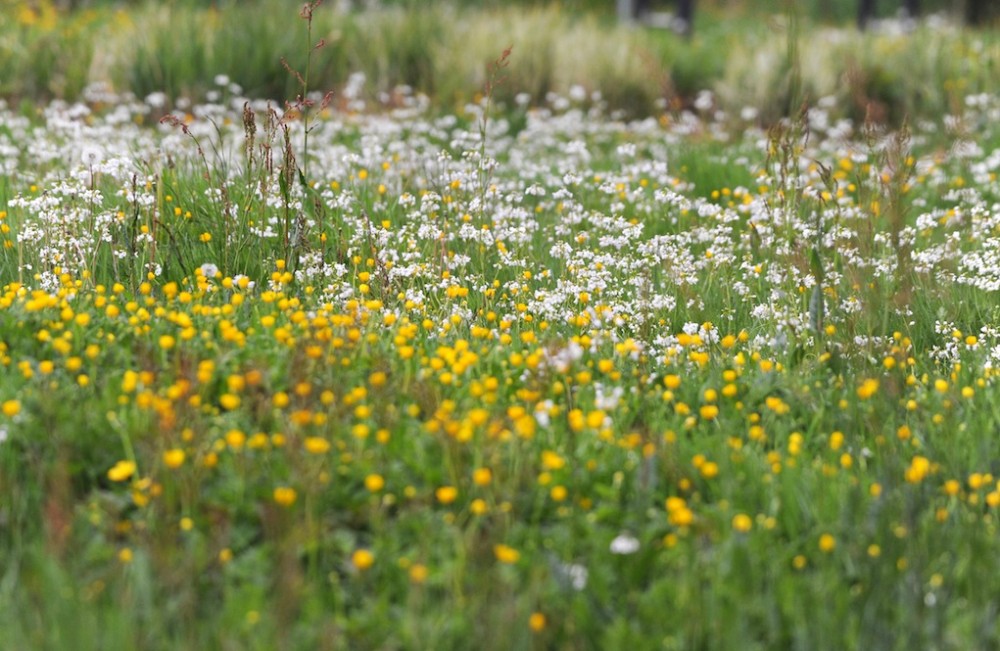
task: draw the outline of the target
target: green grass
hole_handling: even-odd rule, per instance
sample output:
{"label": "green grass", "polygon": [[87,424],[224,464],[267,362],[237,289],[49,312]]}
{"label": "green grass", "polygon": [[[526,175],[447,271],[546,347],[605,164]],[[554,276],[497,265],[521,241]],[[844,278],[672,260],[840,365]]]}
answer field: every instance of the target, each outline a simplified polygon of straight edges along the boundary
{"label": "green grass", "polygon": [[[18,100],[59,93],[45,77],[5,76],[12,107],[0,108],[6,170],[0,181],[0,626],[10,649],[647,649],[986,649],[1000,644],[996,620],[1000,506],[997,271],[996,95],[982,95],[996,58],[996,34],[927,30],[910,39],[733,24],[709,11],[690,44],[661,33],[629,32],[547,7],[489,10],[392,7],[381,13],[316,17],[313,35],[328,41],[308,62],[305,23],[225,2],[214,10],[183,3],[77,13],[54,26],[0,26],[29,48],[0,50],[22,62],[57,29],[81,34],[38,70],[68,70],[80,89],[92,74],[139,93],[169,90],[165,105],[107,93],[75,105]],[[213,80],[223,72],[250,94],[292,99],[303,88],[275,61],[282,55],[319,90],[364,71],[364,110],[338,94],[328,106],[245,105]],[[514,52],[486,127],[475,99],[500,51],[513,42]],[[896,134],[858,120],[877,101],[908,130]],[[160,121],[182,92],[201,98],[218,90],[218,102],[198,101]],[[414,91],[376,98],[400,82],[435,94],[429,109]],[[787,110],[792,97],[813,109],[763,132]],[[235,43],[240,28],[261,46],[242,56]]]}
{"label": "green grass", "polygon": [[[131,118],[102,140],[104,161],[121,150],[151,175],[143,182],[104,164],[48,163],[31,152],[85,147],[115,114],[114,105],[95,106],[89,125],[76,137],[41,121],[35,131],[4,113],[8,138],[34,143],[4,187],[3,344],[0,545],[0,620],[15,648],[480,648],[804,648],[989,647],[997,641],[990,578],[996,575],[995,472],[994,293],[947,280],[963,263],[947,246],[958,231],[966,253],[987,250],[992,236],[973,206],[995,191],[995,179],[970,175],[973,161],[942,155],[940,136],[920,132],[896,154],[857,140],[838,145],[800,127],[773,133],[769,148],[716,124],[664,120],[657,126],[528,114],[515,138],[493,135],[485,147],[500,159],[481,211],[475,121],[466,116],[428,138],[431,117],[316,115],[308,184],[267,152],[282,149],[285,126],[300,160],[301,121],[268,122],[259,113],[249,159],[242,116],[224,113],[158,134]],[[819,331],[812,329],[806,276],[823,271],[825,309]],[[899,258],[887,241],[898,227],[925,268],[887,266]],[[907,236],[922,213],[974,218],[971,226],[934,219]],[[880,171],[909,157],[916,172],[884,181]],[[155,141],[178,136],[169,164],[158,157]],[[817,222],[834,237],[810,254]],[[31,226],[64,219],[32,244]],[[206,261],[220,265],[217,277],[196,271]],[[901,191],[901,225],[888,207]],[[41,212],[44,197],[55,197],[60,210]],[[656,167],[666,139],[670,165]],[[107,235],[88,241],[93,223]]]}

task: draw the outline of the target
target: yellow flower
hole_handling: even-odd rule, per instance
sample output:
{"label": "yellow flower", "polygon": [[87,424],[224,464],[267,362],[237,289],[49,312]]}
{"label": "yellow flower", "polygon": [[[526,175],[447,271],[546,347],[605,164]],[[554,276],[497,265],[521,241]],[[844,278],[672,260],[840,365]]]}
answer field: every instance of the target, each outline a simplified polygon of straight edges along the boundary
{"label": "yellow flower", "polygon": [[671,524],[678,527],[685,527],[690,525],[694,520],[694,514],[686,505],[669,512],[668,519]]}
{"label": "yellow flower", "polygon": [[366,549],[357,549],[352,555],[351,560],[356,569],[363,572],[371,568],[374,563],[375,558],[373,553]]}
{"label": "yellow flower", "polygon": [[862,400],[866,400],[872,397],[879,389],[879,382],[877,379],[869,378],[864,380],[857,390],[857,396]]}
{"label": "yellow flower", "polygon": [[168,468],[173,469],[179,468],[184,463],[186,456],[184,450],[177,448],[172,448],[174,449],[166,450],[163,454],[163,459],[164,463]]}
{"label": "yellow flower", "polygon": [[834,536],[828,533],[821,534],[819,541],[819,547],[822,552],[829,553],[835,549],[836,543]]}
{"label": "yellow flower", "polygon": [[490,484],[492,479],[492,473],[490,469],[485,467],[474,469],[473,474],[473,482],[478,486],[486,486]]}
{"label": "yellow flower", "polygon": [[3,402],[2,407],[2,411],[5,416],[10,417],[16,416],[21,411],[21,405],[19,401],[15,399],[11,399]]}
{"label": "yellow flower", "polygon": [[225,435],[226,442],[232,449],[241,449],[244,445],[246,441],[246,434],[239,430],[234,429],[228,431]]}
{"label": "yellow flower", "polygon": [[274,501],[281,506],[286,507],[290,507],[296,501],[297,495],[296,491],[290,487],[281,486],[274,489],[273,496]]}
{"label": "yellow flower", "polygon": [[560,455],[553,451],[546,450],[542,452],[541,458],[542,466],[547,470],[558,470],[564,467],[566,462]]}
{"label": "yellow flower", "polygon": [[515,564],[520,558],[520,553],[515,549],[504,544],[498,544],[494,546],[494,554],[498,561],[505,564]]}
{"label": "yellow flower", "polygon": [[219,400],[221,406],[225,409],[230,411],[236,409],[240,404],[240,399],[237,395],[226,393],[221,396]]}
{"label": "yellow flower", "polygon": [[310,437],[306,437],[303,443],[304,447],[309,453],[318,455],[327,453],[330,449],[331,445],[327,440],[321,437],[311,436]]}
{"label": "yellow flower", "polygon": [[384,488],[385,482],[384,478],[378,474],[370,474],[365,479],[365,488],[371,492],[376,492],[380,491]]}
{"label": "yellow flower", "polygon": [[455,501],[458,495],[458,489],[452,486],[444,486],[437,489],[435,492],[436,499],[442,504],[449,504]]}
{"label": "yellow flower", "polygon": [[418,563],[411,566],[409,570],[409,577],[412,583],[421,584],[425,582],[429,573],[428,568],[422,564]]}
{"label": "yellow flower", "polygon": [[912,460],[904,475],[907,482],[915,484],[921,482],[931,471],[931,462],[925,457],[917,455]]}
{"label": "yellow flower", "polygon": [[136,471],[136,465],[134,462],[126,460],[120,460],[113,467],[108,470],[107,476],[111,481],[120,482],[129,479]]}
{"label": "yellow flower", "polygon": [[752,520],[748,514],[740,513],[733,517],[732,524],[733,529],[740,532],[745,533],[751,530],[752,526]]}
{"label": "yellow flower", "polygon": [[666,499],[665,503],[665,507],[668,513],[672,513],[682,509],[686,507],[686,503],[684,499],[680,497],[675,496],[671,496]]}
{"label": "yellow flower", "polygon": [[540,612],[533,612],[529,618],[529,628],[536,633],[541,631],[545,628],[547,621],[545,615]]}

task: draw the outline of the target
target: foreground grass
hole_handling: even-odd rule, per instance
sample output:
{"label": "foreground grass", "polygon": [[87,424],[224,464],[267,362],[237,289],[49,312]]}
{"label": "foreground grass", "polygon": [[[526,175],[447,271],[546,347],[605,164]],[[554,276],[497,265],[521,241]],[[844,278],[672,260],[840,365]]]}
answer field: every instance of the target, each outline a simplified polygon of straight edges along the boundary
{"label": "foreground grass", "polygon": [[33,119],[0,112],[0,131],[10,143],[2,192],[0,334],[0,623],[9,649],[164,648],[992,648],[1000,636],[995,619],[999,540],[997,337],[996,97],[972,96],[948,121],[922,123],[909,138],[860,128],[834,105],[766,134],[747,121],[707,121],[685,112],[633,124],[610,120],[586,95],[486,122],[476,104],[458,116],[431,117],[416,97],[400,91],[390,111],[369,115],[314,108],[280,115],[264,103],[200,105],[162,120],[163,104],[104,94],[85,105],[49,104]]}

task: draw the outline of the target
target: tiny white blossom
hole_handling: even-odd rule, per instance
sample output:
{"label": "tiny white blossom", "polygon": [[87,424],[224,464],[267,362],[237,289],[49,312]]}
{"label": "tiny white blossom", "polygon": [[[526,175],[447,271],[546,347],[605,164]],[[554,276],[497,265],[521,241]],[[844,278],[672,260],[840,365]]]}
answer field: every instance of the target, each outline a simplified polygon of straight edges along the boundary
{"label": "tiny white blossom", "polygon": [[638,551],[640,547],[640,541],[630,533],[624,532],[613,539],[610,545],[610,552],[617,555],[629,555]]}

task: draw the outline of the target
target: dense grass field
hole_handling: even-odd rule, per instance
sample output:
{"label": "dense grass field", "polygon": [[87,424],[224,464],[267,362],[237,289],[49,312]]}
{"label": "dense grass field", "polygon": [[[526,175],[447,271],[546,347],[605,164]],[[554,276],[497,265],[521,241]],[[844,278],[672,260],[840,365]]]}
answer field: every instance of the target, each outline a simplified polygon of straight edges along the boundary
{"label": "dense grass field", "polygon": [[[710,85],[632,116],[615,93],[582,82],[530,88],[517,50],[477,69],[479,94],[440,100],[377,75],[346,74],[333,94],[305,72],[324,69],[325,47],[289,64],[298,102],[267,101],[221,70],[192,100],[163,92],[131,92],[89,79],[69,101],[13,92],[0,113],[0,649],[990,649],[1000,647],[1000,536],[1000,304],[1000,95],[995,92],[996,35],[925,24],[923,36],[861,36],[828,27],[829,43],[870,48],[872,61],[921,53],[931,77],[883,88],[924,88],[918,103],[863,95],[809,75],[831,68],[791,38],[782,77],[745,88],[780,88],[778,104]],[[716,79],[739,77],[728,62]]]}

